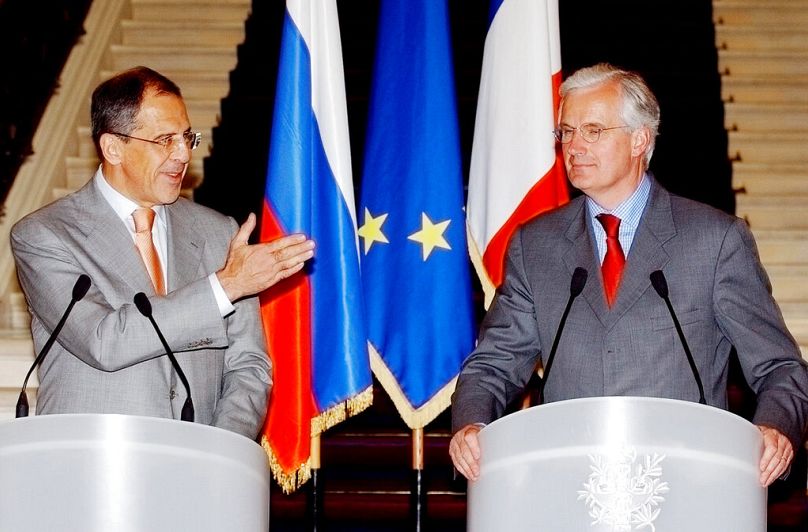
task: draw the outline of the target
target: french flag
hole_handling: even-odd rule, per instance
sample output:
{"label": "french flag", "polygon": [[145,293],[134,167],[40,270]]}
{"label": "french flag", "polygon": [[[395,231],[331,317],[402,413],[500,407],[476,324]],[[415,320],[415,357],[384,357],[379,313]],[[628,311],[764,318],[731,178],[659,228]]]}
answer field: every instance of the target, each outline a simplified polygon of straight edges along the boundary
{"label": "french flag", "polygon": [[279,283],[261,295],[261,308],[268,349],[273,365],[273,384],[262,443],[268,452],[273,475],[286,493],[300,487],[310,476],[310,438],[370,405],[372,398],[372,382],[363,316],[357,234],[341,46],[335,0],[287,0],[282,38],[260,238],[264,242],[298,231],[310,236],[316,243],[315,257],[303,272]]}
{"label": "french flag", "polygon": [[519,226],[537,215],[569,201],[563,164],[553,136],[561,75],[558,0],[493,0],[491,4],[489,29],[486,37],[470,169],[466,210],[469,252],[485,293],[487,307],[503,278],[504,260],[510,238]]}

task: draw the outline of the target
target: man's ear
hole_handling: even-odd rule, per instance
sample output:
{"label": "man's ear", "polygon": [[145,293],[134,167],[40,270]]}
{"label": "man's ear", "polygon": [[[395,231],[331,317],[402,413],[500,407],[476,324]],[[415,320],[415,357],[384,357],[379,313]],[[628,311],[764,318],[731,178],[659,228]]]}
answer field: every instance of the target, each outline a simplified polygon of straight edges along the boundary
{"label": "man's ear", "polygon": [[99,145],[104,160],[110,164],[115,165],[120,164],[122,157],[123,144],[121,139],[115,135],[108,133],[103,133],[99,139]]}
{"label": "man's ear", "polygon": [[632,132],[632,156],[637,157],[642,156],[647,150],[650,144],[651,139],[650,132],[647,127],[643,127]]}

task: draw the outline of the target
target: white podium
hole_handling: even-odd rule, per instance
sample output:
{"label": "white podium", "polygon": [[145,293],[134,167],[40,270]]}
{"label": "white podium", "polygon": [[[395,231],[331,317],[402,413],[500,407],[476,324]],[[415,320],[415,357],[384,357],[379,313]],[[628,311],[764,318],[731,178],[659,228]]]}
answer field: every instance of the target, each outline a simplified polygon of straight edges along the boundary
{"label": "white podium", "polygon": [[763,437],[755,426],[734,414],[712,407],[677,400],[631,397],[598,397],[557,402],[520,411],[493,422],[480,432],[481,472],[479,480],[468,484],[468,531],[473,532],[509,531],[554,532],[717,532],[766,532],[766,490],[760,486],[758,466]]}
{"label": "white podium", "polygon": [[267,532],[269,525],[269,474],[266,454],[258,444],[240,435],[205,425],[163,419],[109,414],[71,414],[38,416],[0,422],[0,531],[29,532],[102,532],[212,531]]}

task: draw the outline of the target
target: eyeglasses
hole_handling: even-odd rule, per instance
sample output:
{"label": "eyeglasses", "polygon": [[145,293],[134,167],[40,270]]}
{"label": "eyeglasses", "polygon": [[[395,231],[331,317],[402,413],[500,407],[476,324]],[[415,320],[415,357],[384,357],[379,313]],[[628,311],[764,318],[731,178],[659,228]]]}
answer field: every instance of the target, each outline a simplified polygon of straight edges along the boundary
{"label": "eyeglasses", "polygon": [[581,137],[586,141],[590,143],[595,143],[599,141],[602,132],[615,129],[630,128],[627,125],[604,128],[592,123],[585,123],[578,127],[562,126],[554,129],[553,133],[557,141],[563,144],[571,143],[575,131],[578,131]]}
{"label": "eyeglasses", "polygon": [[115,132],[110,132],[111,134],[130,139],[146,142],[160,146],[169,153],[178,147],[182,141],[189,150],[195,150],[200,144],[202,135],[198,132],[187,131],[181,134],[161,137],[155,140],[151,140],[124,134]]}

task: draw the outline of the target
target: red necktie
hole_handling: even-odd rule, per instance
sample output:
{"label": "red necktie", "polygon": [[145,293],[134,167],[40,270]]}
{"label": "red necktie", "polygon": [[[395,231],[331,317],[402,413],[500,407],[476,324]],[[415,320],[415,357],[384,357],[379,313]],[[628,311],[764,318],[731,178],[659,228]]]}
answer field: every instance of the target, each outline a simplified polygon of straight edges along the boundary
{"label": "red necktie", "polygon": [[620,282],[625,264],[625,259],[623,251],[619,241],[619,228],[621,220],[615,216],[608,214],[601,214],[596,217],[602,225],[606,233],[606,253],[602,265],[602,274],[607,304],[610,308],[616,299]]}
{"label": "red necktie", "polygon": [[162,270],[159,258],[155,248],[152,236],[152,228],[155,215],[154,211],[149,208],[138,208],[132,214],[135,226],[135,244],[143,260],[147,270],[155,288],[156,293],[160,295],[166,295]]}

